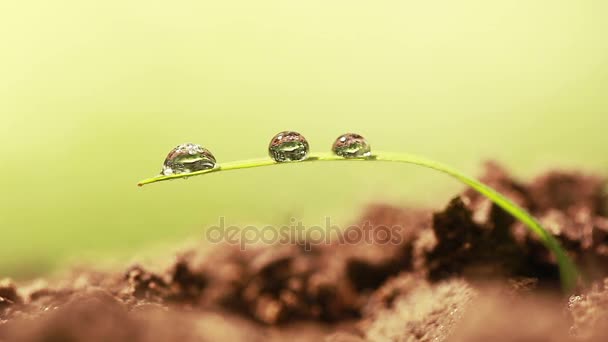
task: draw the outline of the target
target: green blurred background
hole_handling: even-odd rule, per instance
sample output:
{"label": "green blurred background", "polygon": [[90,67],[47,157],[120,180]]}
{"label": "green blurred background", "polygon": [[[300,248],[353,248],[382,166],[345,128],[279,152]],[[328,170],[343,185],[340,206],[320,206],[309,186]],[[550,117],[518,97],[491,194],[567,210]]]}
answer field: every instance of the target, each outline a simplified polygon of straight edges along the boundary
{"label": "green blurred background", "polygon": [[354,219],[366,203],[380,201],[403,205],[430,205],[438,208],[461,186],[447,177],[405,165],[325,163],[245,170],[136,188],[136,181],[157,173],[167,152],[177,144],[191,141],[206,146],[222,161],[265,156],[268,141],[276,132],[287,129],[303,132],[314,151],[326,151],[339,134],[352,130],[369,138],[372,148],[417,153],[449,163],[470,173],[478,174],[482,160],[497,159],[510,167],[517,176],[529,177],[548,167],[571,167],[604,173],[608,164],[606,124],[608,120],[608,4],[605,0],[475,1],[284,1],[124,1],[23,1],[0,2],[0,155],[2,162],[0,221],[0,276],[30,277],[69,263],[129,259],[153,249],[203,237],[203,230],[224,215],[228,223],[281,224],[291,215],[313,225],[329,214],[339,223]]}

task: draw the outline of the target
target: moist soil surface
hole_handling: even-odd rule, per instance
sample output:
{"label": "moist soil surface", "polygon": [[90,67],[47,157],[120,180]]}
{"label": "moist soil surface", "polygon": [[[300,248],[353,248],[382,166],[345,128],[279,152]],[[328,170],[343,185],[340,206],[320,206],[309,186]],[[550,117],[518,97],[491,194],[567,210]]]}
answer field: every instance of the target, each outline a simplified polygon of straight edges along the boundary
{"label": "moist soil surface", "polygon": [[531,212],[563,244],[584,275],[574,293],[564,294],[560,291],[558,270],[554,258],[527,229],[485,198],[468,189],[438,209],[404,208],[382,205],[370,205],[355,223],[372,231],[381,227],[401,226],[397,243],[311,244],[304,241],[288,244],[250,246],[244,251],[234,245],[204,245],[181,252],[168,267],[132,265],[117,273],[80,268],[58,279],[33,281],[15,285],[10,279],[0,280],[0,341],[324,341],[602,341],[608,341],[608,211],[604,177],[577,172],[550,171],[528,182],[517,180],[497,164],[488,163],[481,179]]}

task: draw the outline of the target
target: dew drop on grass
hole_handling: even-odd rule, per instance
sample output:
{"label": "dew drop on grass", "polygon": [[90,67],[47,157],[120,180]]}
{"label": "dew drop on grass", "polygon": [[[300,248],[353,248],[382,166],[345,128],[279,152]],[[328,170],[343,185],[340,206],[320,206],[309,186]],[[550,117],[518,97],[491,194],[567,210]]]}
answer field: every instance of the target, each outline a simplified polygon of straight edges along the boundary
{"label": "dew drop on grass", "polygon": [[347,133],[337,138],[332,147],[332,151],[337,155],[346,158],[360,158],[369,157],[371,154],[371,149],[370,145],[366,139],[359,134],[351,133]]}
{"label": "dew drop on grass", "polygon": [[216,160],[212,153],[208,150],[199,145],[191,143],[186,143],[178,146],[172,150],[167,156],[162,167],[161,174],[167,176],[177,174],[184,174],[214,168]]}
{"label": "dew drop on grass", "polygon": [[271,158],[278,162],[300,161],[305,159],[307,157],[309,150],[309,145],[306,139],[299,133],[291,131],[285,131],[279,133],[272,138],[269,145],[269,154]]}

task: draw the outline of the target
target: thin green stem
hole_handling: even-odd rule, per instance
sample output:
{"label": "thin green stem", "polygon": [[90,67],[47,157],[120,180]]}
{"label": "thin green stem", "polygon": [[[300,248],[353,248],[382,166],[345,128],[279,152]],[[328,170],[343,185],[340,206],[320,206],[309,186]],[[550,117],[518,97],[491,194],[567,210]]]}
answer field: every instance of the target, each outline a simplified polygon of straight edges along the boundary
{"label": "thin green stem", "polygon": [[298,162],[279,163],[269,158],[265,158],[231,162],[219,165],[214,168],[185,174],[161,175],[140,181],[137,185],[141,186],[157,182],[225,171],[267,166],[276,165],[283,165],[321,161],[376,161],[395,162],[413,164],[436,170],[449,175],[468,185],[525,224],[555,256],[558,264],[562,286],[565,291],[570,291],[575,287],[578,275],[577,268],[560,245],[556,238],[544,229],[538,221],[525,210],[492,188],[469,176],[447,165],[421,157],[409,154],[385,152],[377,152],[373,155],[366,158],[347,159],[331,154],[311,154],[306,160]]}

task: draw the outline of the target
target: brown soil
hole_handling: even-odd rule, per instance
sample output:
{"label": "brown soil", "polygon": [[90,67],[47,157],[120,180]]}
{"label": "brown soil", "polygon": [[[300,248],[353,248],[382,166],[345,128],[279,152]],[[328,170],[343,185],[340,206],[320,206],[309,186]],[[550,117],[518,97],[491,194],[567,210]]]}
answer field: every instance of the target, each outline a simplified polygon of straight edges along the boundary
{"label": "brown soil", "polygon": [[0,281],[0,341],[207,341],[230,340],[258,341],[279,340],[302,341],[500,341],[523,340],[533,341],[608,340],[608,210],[604,178],[572,172],[549,172],[528,183],[515,180],[497,164],[488,164],[483,180],[533,213],[562,243],[584,272],[585,280],[573,296],[560,295],[556,262],[535,237],[503,211],[470,189],[451,200],[443,210],[437,212],[380,205],[370,206],[360,219],[373,227],[401,225],[402,243],[396,245],[338,244],[306,248],[302,245],[260,246],[243,251],[232,245],[196,248],[180,254],[168,268],[155,272],[137,265],[131,266],[122,273],[112,273],[78,270],[68,277],[52,282],[39,281],[17,286],[8,280]]}

